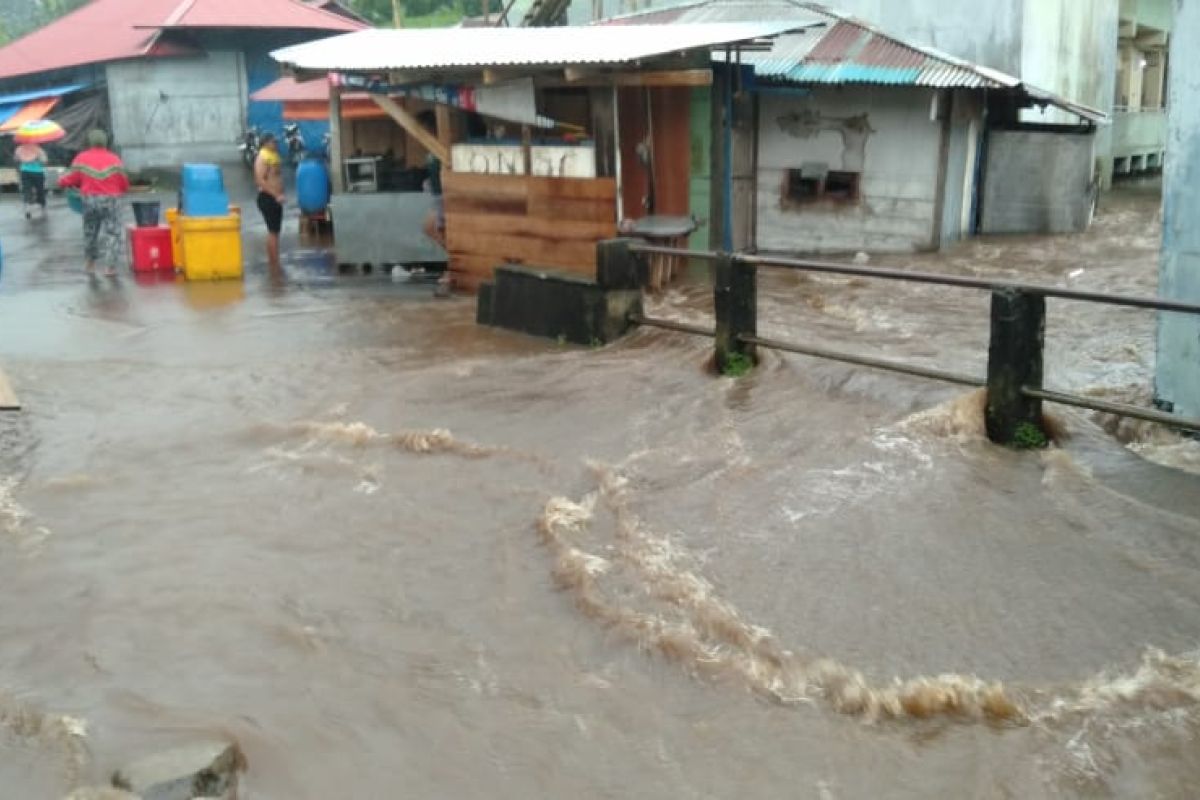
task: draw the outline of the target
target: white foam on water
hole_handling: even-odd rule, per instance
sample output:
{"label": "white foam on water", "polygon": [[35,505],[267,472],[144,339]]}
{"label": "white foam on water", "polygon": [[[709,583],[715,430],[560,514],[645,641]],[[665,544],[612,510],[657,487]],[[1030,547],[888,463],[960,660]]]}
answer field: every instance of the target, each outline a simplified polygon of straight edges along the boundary
{"label": "white foam on water", "polygon": [[15,498],[15,491],[18,485],[17,479],[3,476],[0,480],[0,532],[8,539],[27,551],[37,552],[52,534],[50,529],[42,525],[35,524],[33,515]]}
{"label": "white foam on water", "polygon": [[[781,644],[769,629],[746,621],[732,604],[720,597],[711,583],[694,570],[691,555],[669,538],[653,532],[629,509],[629,480],[617,471],[594,465],[599,487],[577,502],[559,496],[548,501],[536,528],[555,558],[554,575],[559,586],[570,594],[581,613],[645,650],[657,653],[699,677],[733,677],[757,694],[786,705],[822,702],[840,713],[870,721],[948,717],[965,721],[1062,726],[1081,715],[1090,720],[1120,713],[1131,719],[1161,719],[1163,714],[1186,713],[1200,705],[1200,652],[1171,656],[1157,650],[1147,650],[1138,669],[1128,674],[1105,674],[1053,691],[1032,687],[1009,686],[968,674],[946,673],[878,683],[869,681],[862,672],[830,659],[803,659]],[[1082,772],[1097,760],[1087,739],[1067,741],[1067,753]],[[634,602],[605,581],[620,576],[636,583],[646,604]],[[596,530],[596,513],[602,508],[613,520],[612,541],[605,544]],[[587,548],[590,539],[594,549],[608,547],[614,557],[602,558]],[[1053,464],[1063,459],[1052,452],[1043,457]]]}
{"label": "white foam on water", "polygon": [[72,786],[77,785],[90,761],[90,754],[86,742],[88,727],[86,720],[75,716],[50,714],[5,692],[0,691],[0,728],[10,736],[39,748],[58,752],[65,782]]}
{"label": "white foam on water", "polygon": [[1174,441],[1135,443],[1129,445],[1130,450],[1149,461],[1167,467],[1200,476],[1200,441],[1176,437]]}

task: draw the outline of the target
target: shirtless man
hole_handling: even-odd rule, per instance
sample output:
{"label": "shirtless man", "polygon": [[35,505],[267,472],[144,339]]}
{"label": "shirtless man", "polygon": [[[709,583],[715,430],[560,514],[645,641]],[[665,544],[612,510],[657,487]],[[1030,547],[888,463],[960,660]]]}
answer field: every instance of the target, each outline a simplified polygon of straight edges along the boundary
{"label": "shirtless man", "polygon": [[280,271],[279,236],[282,226],[283,206],[285,199],[281,163],[277,140],[274,134],[266,133],[262,138],[254,169],[255,184],[258,189],[257,205],[264,219],[268,231],[267,248],[269,266],[272,273],[277,275]]}

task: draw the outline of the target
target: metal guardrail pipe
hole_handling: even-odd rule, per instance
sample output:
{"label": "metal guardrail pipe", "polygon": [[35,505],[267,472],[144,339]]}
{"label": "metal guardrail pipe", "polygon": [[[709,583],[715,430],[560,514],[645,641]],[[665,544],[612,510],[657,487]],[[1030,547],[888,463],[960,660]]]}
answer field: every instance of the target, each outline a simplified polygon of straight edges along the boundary
{"label": "metal guardrail pipe", "polygon": [[1200,432],[1200,420],[1184,418],[1168,413],[1126,404],[1109,402],[1077,395],[1027,387],[1023,387],[1022,391],[1025,395],[1045,401],[1063,405],[1067,405],[1161,424],[1170,427]]}
{"label": "metal guardrail pipe", "polygon": [[648,317],[638,314],[628,316],[630,321],[637,324],[671,331],[703,336],[711,338],[715,337],[715,329],[658,318]]}
{"label": "metal guardrail pipe", "polygon": [[758,336],[741,336],[745,342],[772,349],[878,369],[972,387],[982,387],[986,385],[986,380],[974,376],[895,362],[887,360],[795,344]]}
{"label": "metal guardrail pipe", "polygon": [[[1025,293],[1063,299],[1181,313],[1200,315],[1200,305],[1167,299],[1113,294],[1026,283],[878,267],[868,267],[846,264],[741,254],[734,254],[731,258],[740,263],[755,266],[769,267],[888,280],[895,280],[991,291],[1011,289]],[[716,260],[721,254],[709,251],[694,251],[635,243],[630,245],[631,253],[651,253],[709,260]]]}

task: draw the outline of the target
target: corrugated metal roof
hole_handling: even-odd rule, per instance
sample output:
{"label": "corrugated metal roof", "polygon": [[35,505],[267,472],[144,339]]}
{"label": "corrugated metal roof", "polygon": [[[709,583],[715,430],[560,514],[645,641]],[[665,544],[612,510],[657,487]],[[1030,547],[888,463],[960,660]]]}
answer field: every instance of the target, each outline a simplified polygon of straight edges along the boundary
{"label": "corrugated metal roof", "polygon": [[742,53],[741,62],[753,66],[761,79],[806,84],[862,84],[923,87],[941,89],[1000,89],[1021,91],[1034,103],[1059,107],[1093,122],[1104,122],[1108,117],[1102,112],[1024,83],[1018,78],[950,56],[938,50],[899,39],[866,22],[841,13],[817,3],[794,0],[767,0],[763,3],[746,0],[704,0],[688,5],[631,14],[602,21],[599,26],[626,26],[650,23],[669,25],[753,19],[804,19],[818,23],[800,33],[789,33],[775,38],[769,51]]}
{"label": "corrugated metal roof", "polygon": [[480,28],[368,30],[277,50],[271,54],[276,60],[295,69],[310,71],[427,71],[537,65],[623,64],[680,52],[700,50],[773,36],[806,24],[779,20],[773,21],[661,25],[602,26],[542,28]]}
{"label": "corrugated metal roof", "polygon": [[708,0],[700,0],[692,3],[636,12],[611,17],[593,24],[602,26],[617,25],[678,24],[744,22],[759,22],[769,20],[794,20],[806,24],[829,22],[827,17],[811,12],[792,0],[727,0],[716,4]]}

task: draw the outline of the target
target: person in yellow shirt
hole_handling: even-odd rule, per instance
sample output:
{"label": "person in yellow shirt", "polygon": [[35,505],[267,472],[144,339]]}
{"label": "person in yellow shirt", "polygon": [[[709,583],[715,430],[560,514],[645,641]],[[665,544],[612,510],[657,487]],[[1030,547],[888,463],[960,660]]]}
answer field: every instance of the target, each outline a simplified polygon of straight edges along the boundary
{"label": "person in yellow shirt", "polygon": [[254,167],[255,184],[258,189],[257,205],[264,219],[268,231],[267,248],[269,266],[272,274],[280,274],[279,234],[281,230],[285,198],[282,173],[282,164],[278,149],[278,142],[274,134],[266,133],[262,138]]}

